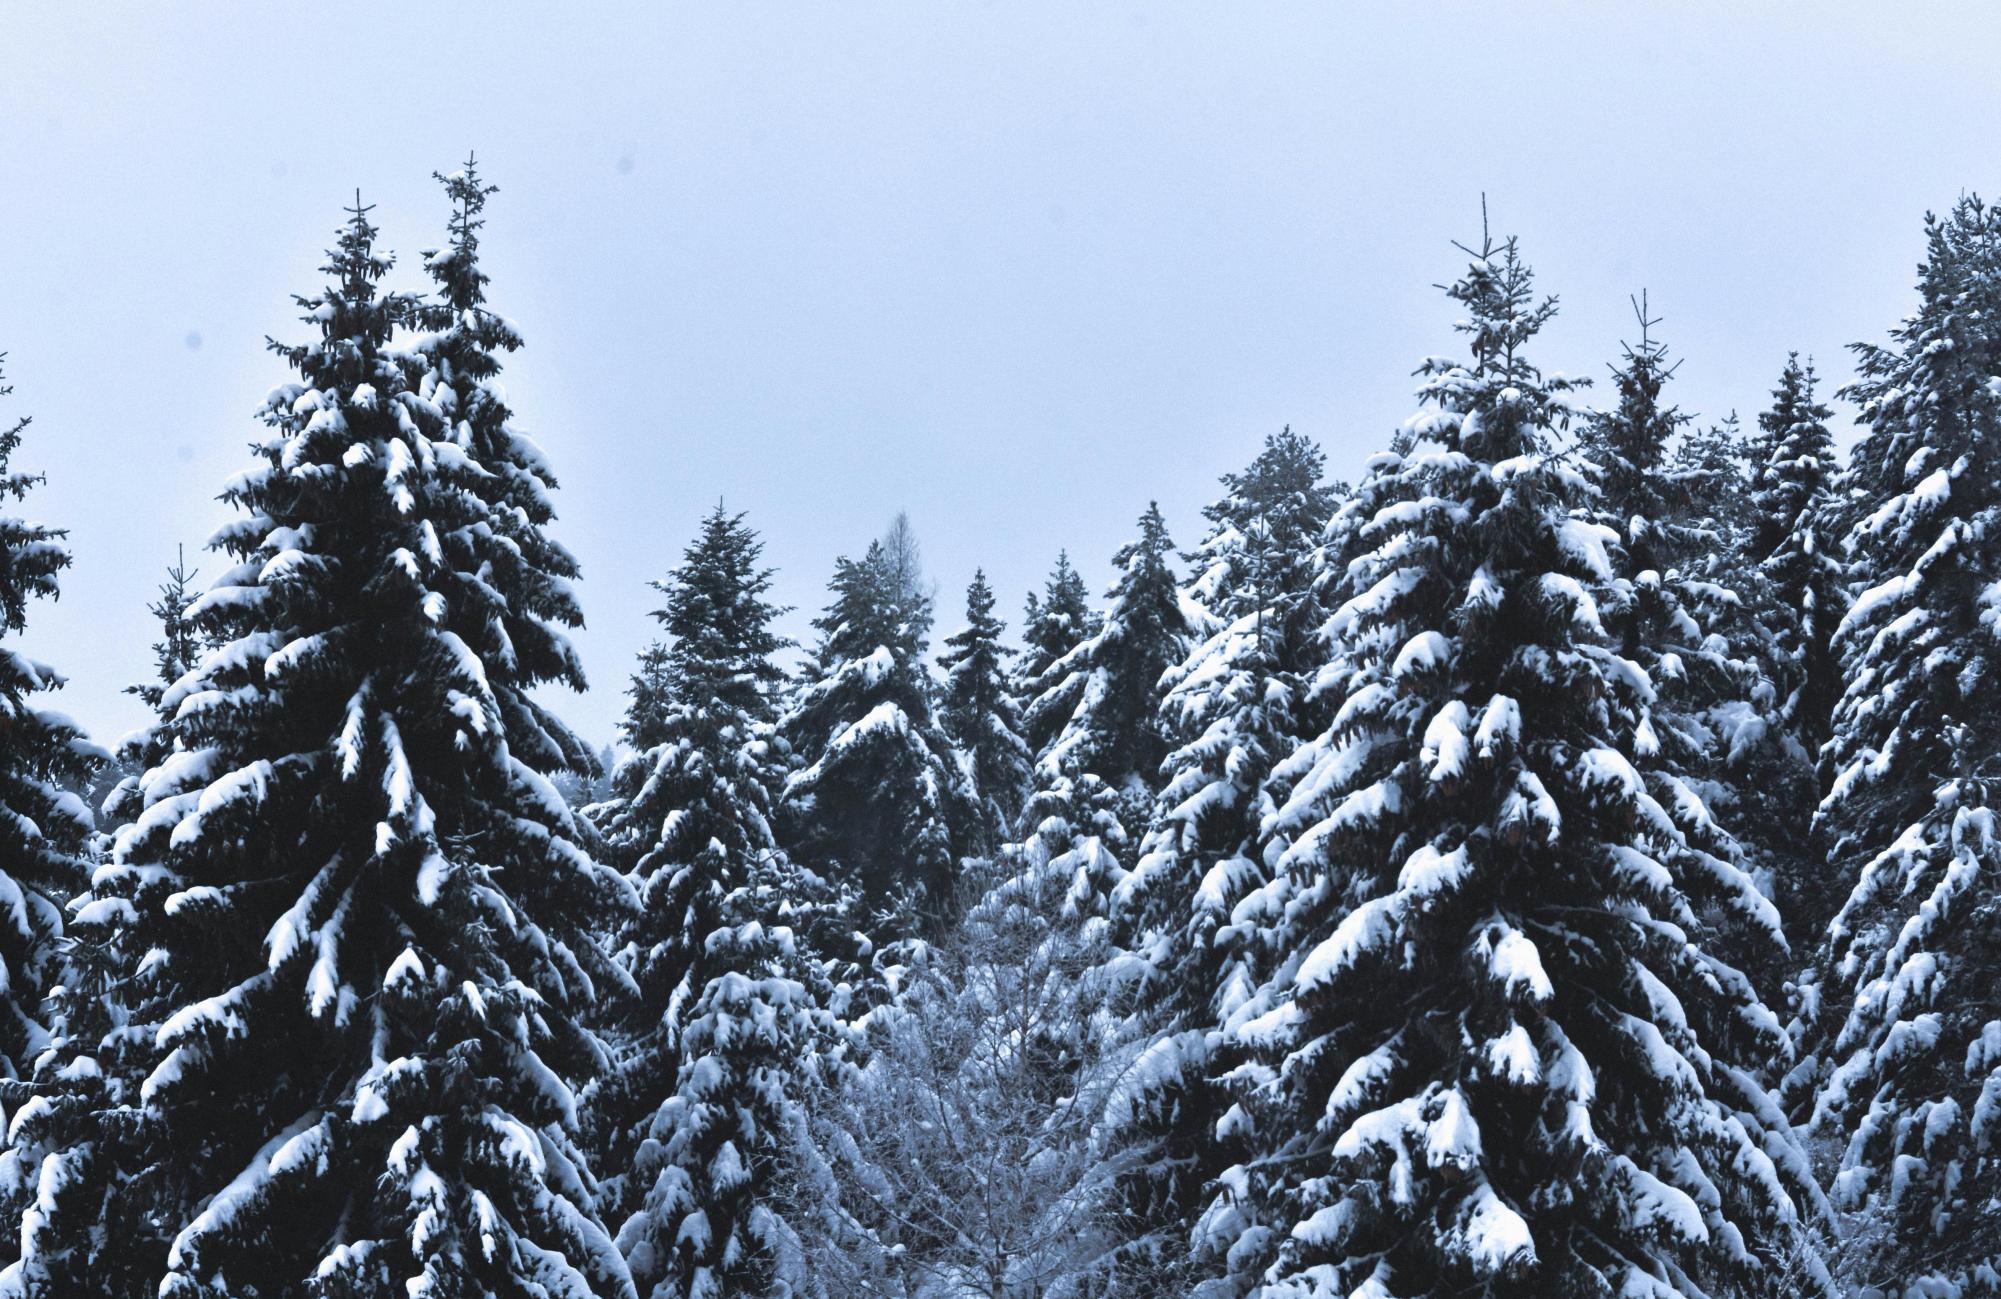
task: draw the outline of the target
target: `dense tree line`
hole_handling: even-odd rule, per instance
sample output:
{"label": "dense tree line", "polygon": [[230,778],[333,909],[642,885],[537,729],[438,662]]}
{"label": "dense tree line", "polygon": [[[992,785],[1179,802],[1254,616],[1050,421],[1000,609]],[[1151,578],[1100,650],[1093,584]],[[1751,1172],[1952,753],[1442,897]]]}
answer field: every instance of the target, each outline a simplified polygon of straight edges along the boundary
{"label": "dense tree line", "polygon": [[[1447,290],[1457,347],[1418,366],[1415,414],[1346,482],[1290,427],[1223,480],[1186,552],[1148,502],[1100,606],[1063,550],[1009,645],[993,587],[976,572],[960,629],[932,644],[936,602],[908,519],[835,564],[813,645],[791,646],[751,521],[718,504],[656,586],[661,637],[634,667],[620,745],[598,755],[537,698],[540,685],[578,689],[576,560],[551,537],[556,479],[496,382],[523,335],[490,306],[479,241],[491,188],[471,163],[441,180],[447,220],[422,293],[395,289],[366,206],[349,209],[270,397],[206,586],[180,557],[160,587],[147,728],[110,753],[47,704],[57,670],[0,649],[0,1205],[0,1296],[408,1296],[1377,1299],[1794,1296],[1942,1299],[2001,1294],[2000,714],[1987,698],[2001,633],[2001,216],[1973,197],[1928,220],[1917,306],[1843,388],[1862,433],[1844,458],[1813,363],[1789,355],[1755,421],[1700,423],[1671,399],[1676,363],[1645,297],[1601,387],[1543,368],[1541,334],[1555,314],[1516,241],[1481,233]],[[61,530],[0,518],[0,636],[18,636],[69,560]],[[22,500],[41,480],[12,467],[29,421],[0,429],[0,493]]]}

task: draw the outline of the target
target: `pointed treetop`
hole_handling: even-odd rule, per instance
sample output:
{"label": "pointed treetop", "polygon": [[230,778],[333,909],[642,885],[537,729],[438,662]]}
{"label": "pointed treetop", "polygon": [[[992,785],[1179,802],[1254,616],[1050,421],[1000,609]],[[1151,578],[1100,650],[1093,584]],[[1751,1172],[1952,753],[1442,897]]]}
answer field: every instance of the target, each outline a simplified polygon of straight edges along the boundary
{"label": "pointed treetop", "polygon": [[487,277],[477,266],[478,232],[485,223],[482,216],[487,197],[500,191],[497,186],[481,184],[474,155],[470,154],[461,170],[450,173],[433,172],[434,178],[443,185],[454,206],[448,225],[451,243],[450,253],[430,253],[427,260],[444,289],[448,303],[454,310],[465,311],[484,303]]}
{"label": "pointed treetop", "polygon": [[1454,244],[1473,259],[1456,283],[1438,286],[1470,313],[1453,327],[1470,338],[1470,364],[1440,357],[1429,358],[1415,371],[1422,379],[1418,394],[1431,406],[1407,423],[1397,446],[1405,448],[1426,437],[1483,462],[1504,462],[1542,448],[1546,431],[1566,427],[1572,412],[1564,394],[1586,382],[1557,375],[1546,376],[1524,356],[1524,346],[1555,316],[1559,301],[1553,296],[1535,297],[1533,271],[1522,258],[1515,237],[1497,244],[1483,230],[1480,247]]}

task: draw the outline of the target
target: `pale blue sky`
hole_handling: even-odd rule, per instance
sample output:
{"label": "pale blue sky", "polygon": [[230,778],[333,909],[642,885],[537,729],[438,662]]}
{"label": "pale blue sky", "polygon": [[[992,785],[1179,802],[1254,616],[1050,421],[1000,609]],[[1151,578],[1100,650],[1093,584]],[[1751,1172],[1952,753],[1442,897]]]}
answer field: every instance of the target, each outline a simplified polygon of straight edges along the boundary
{"label": "pale blue sky", "polygon": [[529,339],[507,375],[510,396],[561,475],[559,536],[583,561],[591,695],[562,705],[588,736],[609,737],[632,656],[651,633],[648,590],[717,497],[751,511],[802,633],[838,551],[858,552],[899,507],[913,516],[950,630],[972,568],[985,564],[1011,617],[1065,545],[1096,585],[1149,496],[1191,544],[1215,481],[1285,422],[1319,437],[1345,475],[1409,413],[1412,365],[1455,346],[1437,284],[1458,270],[1450,239],[1476,237],[1481,192],[1566,306],[1540,354],[1548,368],[1599,375],[1631,322],[1626,295],[1645,286],[1683,365],[1676,396],[1704,417],[1758,409],[1789,347],[1817,353],[1824,375],[1846,377],[1845,342],[1881,335],[1907,305],[1923,211],[1996,182],[2001,9],[1984,5],[1046,3],[107,5],[13,1],[0,16],[0,339],[17,393],[0,411],[36,417],[19,464],[50,473],[30,510],[71,530],[77,561],[59,605],[37,609],[27,645],[72,676],[63,705],[109,741],[142,719],[118,688],[148,672],[146,603],[177,541],[200,544],[226,516],[214,494],[244,463],[261,395],[286,377],[261,340],[302,336],[288,295],[317,287],[320,256],[358,185],[414,288],[445,211],[430,174],[476,149],[498,185],[486,245],[496,304]]}

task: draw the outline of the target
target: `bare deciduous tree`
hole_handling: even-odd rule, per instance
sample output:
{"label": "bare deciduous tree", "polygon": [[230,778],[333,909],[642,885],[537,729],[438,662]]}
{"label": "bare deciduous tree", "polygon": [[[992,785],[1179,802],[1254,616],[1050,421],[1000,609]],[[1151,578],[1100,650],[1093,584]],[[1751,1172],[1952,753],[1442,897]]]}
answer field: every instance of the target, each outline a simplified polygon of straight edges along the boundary
{"label": "bare deciduous tree", "polygon": [[1097,1293],[1125,1239],[1111,1195],[1118,1179],[1142,1154],[1107,1118],[1119,1111],[1137,1053],[1106,1008],[1089,993],[1091,968],[1103,956],[1024,893],[1003,888],[971,907],[944,940],[912,955],[892,1002],[872,1012],[865,1025],[870,1057],[837,1093],[823,1095],[814,1123],[814,1154],[797,1179],[800,1194],[814,1196],[827,1227],[802,1248],[819,1285],[838,1299],[1049,1299]]}

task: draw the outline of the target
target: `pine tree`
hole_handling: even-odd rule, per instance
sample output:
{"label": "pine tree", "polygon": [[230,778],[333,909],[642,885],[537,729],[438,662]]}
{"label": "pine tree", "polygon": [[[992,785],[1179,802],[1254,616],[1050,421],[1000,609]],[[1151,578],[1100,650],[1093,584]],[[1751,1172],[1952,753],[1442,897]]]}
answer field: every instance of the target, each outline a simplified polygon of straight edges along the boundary
{"label": "pine tree", "polygon": [[1160,783],[1160,766],[1171,744],[1159,717],[1161,676],[1186,657],[1199,615],[1184,607],[1171,563],[1172,543],[1157,505],[1151,503],[1139,521],[1139,536],[1113,556],[1119,574],[1109,594],[1111,604],[1100,629],[1043,672],[1034,701],[1025,714],[1024,727],[1028,734],[1054,733],[1056,737],[1037,760],[1037,779],[1045,785],[1063,776],[1095,775],[1132,801],[1128,830],[1144,821],[1145,807]]}
{"label": "pine tree", "polygon": [[780,841],[794,860],[811,871],[856,888],[861,896],[895,917],[891,929],[909,933],[921,914],[935,914],[952,894],[960,855],[971,847],[978,811],[948,739],[931,716],[931,684],[922,659],[931,618],[929,598],[908,586],[879,541],[859,561],[837,558],[832,603],[814,624],[821,638],[779,731],[801,766],[787,780],[779,812]]}
{"label": "pine tree", "polygon": [[1755,570],[1748,560],[1756,514],[1750,503],[1755,449],[1744,436],[1737,414],[1732,412],[1708,426],[1685,425],[1670,457],[1668,470],[1683,516],[1691,522],[1692,549],[1680,556],[1685,570],[1695,576],[1711,578],[1742,594],[1755,583],[1748,575]]}
{"label": "pine tree", "polygon": [[1929,217],[1917,308],[1883,345],[1858,345],[1860,379],[1843,394],[1857,402],[1866,432],[1851,458],[1861,508],[1847,544],[1862,589],[1833,634],[1845,681],[1824,760],[1832,782],[1820,814],[1835,878],[1854,885],[1829,928],[1822,987],[1831,1039],[1813,1121],[1816,1130],[1844,1143],[1833,1198],[1879,1232],[1851,1282],[1898,1294],[1977,1294],[1993,1290],[2001,1273],[2001,1160],[1993,1146],[2001,1100],[2001,948],[1997,948],[1995,759],[2001,751],[2001,720],[1986,692],[1996,673],[1994,593],[2001,571],[2001,390],[2001,215],[1969,196],[1943,217]]}
{"label": "pine tree", "polygon": [[[519,335],[486,307],[476,239],[487,194],[470,167],[443,180],[454,205],[449,247],[428,259],[440,296],[429,308],[378,287],[390,264],[358,199],[327,264],[328,288],[298,300],[316,341],[272,347],[299,375],[268,398],[257,464],[224,491],[245,514],[215,541],[235,561],[186,614],[226,643],[164,696],[185,746],[144,777],[145,810],[119,836],[95,903],[122,913],[126,950],[142,951],[130,1028],[153,1056],[135,1113],[152,1161],[142,1191],[165,1237],[118,1242],[147,1261],[162,1299],[288,1295],[632,1295],[626,1267],[594,1216],[592,1176],[574,1144],[576,1086],[602,1066],[602,1049],[579,1022],[605,969],[581,931],[632,900],[619,879],[591,861],[548,772],[590,764],[589,749],[528,694],[540,682],[584,683],[562,628],[579,624],[571,558],[546,535],[553,481],[542,453],[514,428],[494,376]],[[394,330],[429,330],[408,353],[393,348]]]}
{"label": "pine tree", "polygon": [[627,690],[628,707],[619,727],[625,742],[635,750],[644,751],[656,747],[663,739],[670,686],[667,676],[670,651],[666,645],[655,642],[642,651]]}
{"label": "pine tree", "polygon": [[1791,353],[1773,395],[1773,407],[1759,416],[1763,461],[1757,468],[1750,496],[1757,522],[1749,546],[1766,580],[1769,619],[1773,622],[1778,658],[1773,666],[1785,693],[1778,718],[1810,756],[1828,739],[1831,715],[1840,691],[1839,673],[1830,644],[1842,605],[1842,577],[1837,540],[1824,531],[1839,465],[1827,421],[1833,412],[1814,398],[1815,378],[1811,363],[1804,365]]}
{"label": "pine tree", "polygon": [[1252,1153],[1224,1176],[1204,1230],[1226,1242],[1233,1270],[1264,1278],[1266,1295],[1531,1296],[1614,1293],[1694,1296],[1761,1268],[1749,1246],[1794,1218],[1787,1191],[1804,1173],[1785,1124],[1745,1065],[1784,1041],[1746,980],[1714,955],[1708,940],[1723,919],[1776,931],[1776,915],[1742,871],[1704,849],[1699,798],[1658,764],[1643,739],[1653,698],[1645,674],[1612,643],[1599,600],[1615,593],[1614,530],[1586,520],[1591,486],[1558,445],[1571,385],[1534,367],[1526,347],[1554,313],[1512,243],[1484,243],[1449,294],[1464,311],[1470,361],[1430,360],[1419,370],[1424,407],[1406,428],[1433,447],[1381,458],[1362,490],[1370,519],[1334,621],[1341,703],[1315,762],[1274,818],[1259,948],[1273,955],[1272,975],[1220,1027],[1251,1059],[1230,1076],[1244,1100],[1217,1125]]}
{"label": "pine tree", "polygon": [[1225,494],[1203,510],[1211,530],[1188,557],[1194,576],[1187,585],[1191,597],[1220,622],[1228,623],[1247,613],[1265,611],[1274,627],[1262,627],[1265,638],[1283,640],[1298,630],[1284,624],[1293,610],[1305,604],[1313,553],[1336,500],[1339,488],[1324,481],[1325,455],[1315,442],[1287,427],[1267,438],[1259,454],[1243,472],[1222,475]]}
{"label": "pine tree", "polygon": [[186,612],[196,597],[193,585],[197,573],[187,566],[184,551],[177,546],[177,557],[159,588],[159,598],[146,608],[159,623],[161,639],[152,644],[155,666],[154,679],[126,687],[125,692],[139,697],[154,713],[153,722],[130,735],[120,747],[109,773],[112,785],[103,798],[102,810],[121,825],[135,818],[143,807],[140,778],[176,749],[173,711],[162,706],[166,693],[197,666],[202,653],[216,646],[193,625]]}
{"label": "pine tree", "polygon": [[1665,401],[1664,391],[1675,370],[1643,295],[1633,302],[1641,336],[1611,368],[1618,399],[1612,409],[1593,413],[1581,441],[1600,478],[1596,516],[1618,535],[1613,579],[1600,594],[1606,630],[1621,654],[1645,672],[1652,691],[1643,728],[1633,737],[1636,753],[1696,796],[1684,809],[1684,829],[1702,850],[1742,865],[1740,847],[1717,818],[1739,813],[1741,764],[1763,738],[1765,709],[1757,706],[1756,634],[1743,598],[1706,558],[1728,542],[1702,507],[1702,494],[1714,485],[1692,482],[1679,471],[1673,452],[1691,417]]}
{"label": "pine tree", "polygon": [[[771,749],[777,697],[785,676],[772,657],[789,644],[770,625],[786,610],[767,602],[773,571],[760,566],[762,543],[743,518],[719,505],[707,515],[670,581],[652,583],[666,601],[653,615],[669,638],[644,650],[623,728],[629,740],[653,741],[615,772],[613,796],[595,815],[615,855],[644,879],[658,873],[640,864],[643,857],[693,852],[720,834],[724,847],[746,861],[759,853],[783,763]],[[663,820],[678,809],[673,834],[662,838]]]}
{"label": "pine tree", "polygon": [[615,851],[632,855],[642,902],[624,940],[636,990],[615,1076],[589,1099],[602,1139],[611,1217],[622,1223],[617,1240],[638,1285],[652,1297],[769,1294],[780,1279],[792,1229],[773,1210],[779,1170],[803,1128],[801,1076],[836,1039],[829,1013],[834,994],[795,928],[826,900],[824,887],[784,861],[769,824],[782,767],[773,732],[774,696],[783,676],[771,657],[787,644],[770,626],[783,610],[767,601],[773,571],[761,566],[762,543],[739,515],[716,506],[669,582],[654,584],[666,597],[657,616],[669,638],[657,655],[656,743],[618,769],[613,798],[595,810]]}
{"label": "pine tree", "polygon": [[1089,592],[1082,577],[1071,564],[1066,551],[1060,551],[1040,599],[1032,590],[1026,598],[1022,633],[1023,651],[1015,666],[1012,685],[1018,713],[1022,716],[1023,736],[1033,756],[1039,758],[1054,741],[1065,718],[1052,712],[1037,719],[1031,707],[1051,666],[1098,632],[1102,620],[1090,606]]}
{"label": "pine tree", "polygon": [[1023,837],[1003,850],[1001,861],[1009,873],[996,891],[1023,899],[1060,931],[1074,936],[1079,947],[1109,951],[1112,898],[1128,873],[1122,862],[1132,860],[1123,818],[1130,813],[1130,801],[1093,774],[1058,776],[1030,798],[1021,817]]}
{"label": "pine tree", "polygon": [[[1128,881],[1120,855],[1147,823],[1169,737],[1160,715],[1160,678],[1186,656],[1200,610],[1185,606],[1169,561],[1173,546],[1157,506],[1150,504],[1140,521],[1140,536],[1119,550],[1109,612],[1097,630],[1042,672],[1024,726],[1055,737],[1036,763],[1035,792],[1022,815],[1023,840],[1003,850],[999,880],[981,903],[987,912],[1017,912],[1048,928],[1050,945],[1067,962],[1096,973],[1073,989],[1066,1017],[1073,1031],[1099,1052],[1113,1047],[1101,1022],[1114,997],[1104,973],[1121,963],[1113,932],[1114,898]],[[1150,1201],[1121,1189],[1114,1203],[1128,1241],[1120,1253],[1159,1259],[1145,1249],[1158,1239]],[[1123,1100],[1110,1127],[1127,1143],[1137,1129]],[[1071,598],[1061,562],[1045,610]]]}
{"label": "pine tree", "polygon": [[1223,476],[1224,496],[1205,510],[1212,531],[1191,557],[1198,573],[1190,588],[1221,626],[1162,678],[1161,724],[1179,743],[1165,760],[1165,776],[1136,865],[1114,894],[1116,928],[1148,970],[1142,1022],[1159,1064],[1137,1096],[1135,1122],[1156,1141],[1155,1157],[1123,1189],[1134,1218],[1168,1227],[1138,1265],[1153,1271],[1182,1253],[1206,1182],[1222,1169],[1223,1155],[1213,1127],[1230,1101],[1212,1079],[1226,1065],[1211,1055],[1211,1029],[1251,995],[1257,980],[1235,908],[1265,881],[1259,829],[1275,809],[1268,784],[1274,764],[1307,737],[1300,730],[1318,646],[1314,572],[1335,496],[1323,479],[1324,453],[1290,428],[1271,438],[1245,472]]}
{"label": "pine tree", "polygon": [[982,571],[977,571],[967,593],[967,625],[946,640],[947,652],[938,659],[947,676],[939,710],[942,726],[965,760],[968,776],[982,808],[978,848],[991,854],[1000,846],[1020,811],[1032,778],[1031,754],[1022,738],[1005,671],[1005,660],[1014,653],[999,640],[1005,624],[993,615],[994,597]]}
{"label": "pine tree", "polygon": [[[0,1156],[0,1208],[19,1229],[0,1233],[0,1292],[26,1293],[44,1270],[21,1257],[49,1240],[46,1214],[58,1199],[68,1206],[78,1199],[67,1183],[86,1156],[66,1139],[79,1126],[81,1105],[65,1103],[58,1075],[68,1037],[90,1029],[86,1006],[60,990],[73,980],[65,950],[64,904],[87,889],[94,821],[77,791],[86,788],[105,756],[67,717],[44,706],[38,697],[65,684],[55,669],[9,647],[0,653],[0,872],[6,922],[0,925],[0,1098],[8,1112],[8,1147]],[[31,601],[59,597],[59,573],[72,562],[63,531],[9,516],[0,520],[0,634],[17,637],[25,631]],[[24,416],[0,429],[0,495],[20,503],[44,479],[11,466],[31,420]],[[0,398],[13,390],[0,379]]]}
{"label": "pine tree", "polygon": [[162,712],[161,703],[164,693],[195,667],[203,646],[202,639],[186,616],[186,610],[195,597],[192,586],[197,576],[196,571],[188,568],[183,548],[177,547],[177,557],[159,588],[159,598],[146,607],[159,623],[161,639],[152,645],[155,664],[155,677],[153,681],[127,687],[125,692],[140,697],[157,715],[160,722],[171,720]]}

